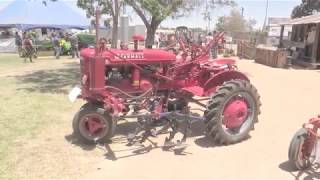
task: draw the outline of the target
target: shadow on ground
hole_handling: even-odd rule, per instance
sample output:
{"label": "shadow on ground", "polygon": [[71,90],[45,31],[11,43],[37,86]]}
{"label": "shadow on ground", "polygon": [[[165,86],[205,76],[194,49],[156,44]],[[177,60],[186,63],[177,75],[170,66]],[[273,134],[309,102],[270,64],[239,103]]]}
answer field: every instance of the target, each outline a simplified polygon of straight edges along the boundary
{"label": "shadow on ground", "polygon": [[18,90],[24,90],[30,92],[50,93],[63,94],[67,94],[72,86],[74,86],[79,83],[79,79],[80,75],[79,70],[79,65],[75,63],[73,64],[66,64],[64,68],[57,69],[53,70],[42,70],[33,72],[29,74],[17,76],[13,76],[17,79],[18,83],[22,85],[22,87],[19,87]]}
{"label": "shadow on ground", "polygon": [[[136,128],[137,124],[136,122],[129,122],[127,123],[122,123],[117,125],[117,129],[115,134],[113,138],[109,141],[104,143],[110,144],[111,143],[123,144],[127,143],[127,139],[126,137],[130,132],[134,132],[135,128]],[[80,141],[75,134],[71,133],[71,134],[65,136],[65,140],[69,142],[71,144],[79,147],[83,149],[84,150],[89,151],[93,150],[98,146],[91,144],[86,144]],[[99,144],[102,145],[103,147],[103,144]]]}
{"label": "shadow on ground", "polygon": [[[133,145],[128,145],[127,135],[130,133],[133,133],[138,125],[138,123],[130,121],[131,122],[122,122],[117,125],[117,129],[115,135],[111,140],[107,142],[94,145],[89,145],[85,144],[77,139],[76,135],[72,134],[65,136],[65,139],[70,143],[83,149],[83,150],[90,151],[96,148],[102,149],[106,151],[105,158],[113,161],[117,160],[131,157],[145,154],[155,149],[162,149],[165,151],[173,152],[176,155],[187,155],[193,153],[188,152],[188,148],[181,153],[177,153],[173,150],[164,150],[163,145],[164,141],[161,141],[155,145],[151,143],[147,139],[146,144],[151,144],[149,145],[141,146],[141,144]],[[205,131],[205,127],[203,123],[199,121],[199,122],[192,124],[192,131],[188,137],[193,138],[194,144],[190,143],[187,143],[187,145],[195,145],[199,146],[203,148],[211,148],[220,146],[215,144],[212,138],[206,136],[204,132]],[[121,149],[116,150],[112,148],[111,144],[117,145],[121,144]],[[165,137],[169,137],[169,134],[165,134]],[[122,154],[121,156],[118,154]]]}
{"label": "shadow on ground", "polygon": [[315,180],[320,179],[320,164],[315,164],[311,167],[308,169],[302,171],[296,170],[294,166],[288,161],[281,163],[279,166],[280,169],[291,174],[294,178],[296,180]]}

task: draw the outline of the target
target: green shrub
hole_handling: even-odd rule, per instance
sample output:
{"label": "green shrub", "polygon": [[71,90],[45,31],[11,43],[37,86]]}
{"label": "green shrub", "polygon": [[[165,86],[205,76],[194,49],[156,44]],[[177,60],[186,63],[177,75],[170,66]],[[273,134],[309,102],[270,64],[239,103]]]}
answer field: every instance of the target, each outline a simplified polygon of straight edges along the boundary
{"label": "green shrub", "polygon": [[95,35],[83,34],[78,34],[77,37],[78,35],[79,42],[79,46],[80,50],[82,48],[86,48],[91,45],[95,45]]}
{"label": "green shrub", "polygon": [[40,51],[49,51],[53,49],[53,45],[51,41],[47,40],[43,40],[45,41],[41,41],[36,44],[38,47],[37,49]]}

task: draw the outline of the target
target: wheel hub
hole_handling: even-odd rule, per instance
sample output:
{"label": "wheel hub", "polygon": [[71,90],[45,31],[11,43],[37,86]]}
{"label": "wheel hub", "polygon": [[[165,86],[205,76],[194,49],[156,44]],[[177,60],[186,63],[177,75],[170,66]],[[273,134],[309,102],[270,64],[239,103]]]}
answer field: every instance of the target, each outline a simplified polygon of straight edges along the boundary
{"label": "wheel hub", "polygon": [[105,125],[98,117],[90,116],[88,117],[86,117],[85,121],[85,125],[86,129],[90,134],[90,135],[94,136],[92,135],[97,135],[104,127],[105,129]]}
{"label": "wheel hub", "polygon": [[245,120],[246,120],[248,113],[248,106],[245,100],[243,99],[234,99],[236,100],[232,100],[225,106],[223,114],[224,118],[223,122],[226,127],[229,128],[236,128],[242,125]]}

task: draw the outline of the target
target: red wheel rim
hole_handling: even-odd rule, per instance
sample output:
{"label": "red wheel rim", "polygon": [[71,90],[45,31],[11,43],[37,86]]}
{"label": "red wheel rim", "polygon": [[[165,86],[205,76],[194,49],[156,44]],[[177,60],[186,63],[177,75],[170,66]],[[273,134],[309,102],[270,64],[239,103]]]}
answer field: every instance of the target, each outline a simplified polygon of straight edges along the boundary
{"label": "red wheel rim", "polygon": [[93,140],[97,138],[103,137],[107,134],[109,127],[107,123],[104,118],[100,115],[96,114],[87,114],[87,115],[83,117],[80,121],[79,128],[82,133],[87,139],[91,139]]}
{"label": "red wheel rim", "polygon": [[[316,158],[316,155],[317,151],[316,153],[317,141],[314,145],[312,150],[310,154],[307,154],[307,147],[309,142],[305,139],[303,139],[303,141],[299,144],[298,155],[298,160],[300,163],[301,164],[307,164],[309,161],[309,163],[313,162]],[[308,136],[310,136],[309,134]],[[301,136],[300,138],[302,138]]]}
{"label": "red wheel rim", "polygon": [[223,123],[226,127],[227,128],[237,128],[241,126],[245,121],[247,118],[249,112],[248,111],[248,105],[244,98],[235,98],[235,97],[230,100],[227,103],[224,108],[223,114],[224,120],[223,118]]}
{"label": "red wheel rim", "polygon": [[250,94],[250,93],[243,91],[234,94],[227,99],[225,105],[224,103],[223,109],[221,113],[222,125],[222,127],[227,134],[232,135],[240,135],[243,133],[247,132],[247,130],[251,128],[256,114],[256,105],[254,97]]}

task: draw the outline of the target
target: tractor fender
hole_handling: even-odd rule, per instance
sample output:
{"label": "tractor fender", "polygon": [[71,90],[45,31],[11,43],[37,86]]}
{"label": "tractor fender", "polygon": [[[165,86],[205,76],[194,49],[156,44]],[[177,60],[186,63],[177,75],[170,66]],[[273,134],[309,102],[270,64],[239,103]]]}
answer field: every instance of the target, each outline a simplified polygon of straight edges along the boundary
{"label": "tractor fender", "polygon": [[204,85],[204,93],[208,95],[209,94],[215,91],[217,87],[223,84],[224,82],[229,81],[234,79],[238,79],[243,80],[250,82],[250,81],[246,75],[238,71],[234,70],[229,70],[231,71],[223,71],[215,75],[206,81]]}

